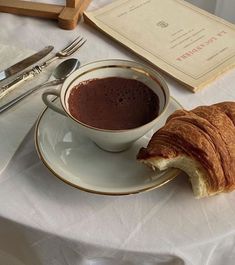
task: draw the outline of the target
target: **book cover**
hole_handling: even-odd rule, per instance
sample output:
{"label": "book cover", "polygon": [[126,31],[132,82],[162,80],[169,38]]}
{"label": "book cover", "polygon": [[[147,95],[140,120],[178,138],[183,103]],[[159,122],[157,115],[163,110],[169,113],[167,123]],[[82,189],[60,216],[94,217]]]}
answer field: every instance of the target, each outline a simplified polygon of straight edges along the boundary
{"label": "book cover", "polygon": [[182,0],[117,0],[94,12],[84,12],[84,21],[93,25],[155,66],[176,79],[182,83],[193,92],[203,87],[214,80],[223,73],[235,66],[235,26],[228,22],[188,3]]}

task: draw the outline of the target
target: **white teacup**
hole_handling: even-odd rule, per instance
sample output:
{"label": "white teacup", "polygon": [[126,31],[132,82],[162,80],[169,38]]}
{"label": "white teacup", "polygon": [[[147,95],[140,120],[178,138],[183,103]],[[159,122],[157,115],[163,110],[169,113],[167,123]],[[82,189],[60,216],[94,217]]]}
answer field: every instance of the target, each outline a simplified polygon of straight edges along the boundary
{"label": "white teacup", "polygon": [[[162,116],[169,103],[170,96],[168,86],[160,74],[153,69],[139,63],[123,60],[105,60],[103,61],[94,62],[83,66],[77,70],[66,79],[60,90],[56,89],[49,89],[43,92],[42,99],[46,105],[55,111],[68,117],[77,122],[81,132],[87,136],[101,148],[107,151],[116,152],[122,151],[128,148],[137,140],[144,135],[157,124],[160,116]],[[134,79],[140,81],[149,87],[159,98],[159,114],[151,121],[136,128],[120,130],[110,130],[93,127],[82,122],[73,117],[69,111],[68,100],[71,90],[81,82],[93,79],[107,78],[108,77],[118,77],[130,79]],[[55,95],[59,97],[63,109],[58,107],[52,102],[48,98],[49,95]]]}

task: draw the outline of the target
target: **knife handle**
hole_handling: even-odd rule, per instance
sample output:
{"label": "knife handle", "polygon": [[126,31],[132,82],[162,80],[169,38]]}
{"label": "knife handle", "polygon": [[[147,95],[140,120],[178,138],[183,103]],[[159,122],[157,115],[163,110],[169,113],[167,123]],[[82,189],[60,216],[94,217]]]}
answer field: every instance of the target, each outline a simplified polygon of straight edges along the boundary
{"label": "knife handle", "polygon": [[43,67],[37,65],[29,71],[21,75],[14,80],[8,84],[0,88],[0,99],[2,98],[10,92],[14,90],[17,86],[26,81],[31,79],[38,74],[42,72],[42,69]]}
{"label": "knife handle", "polygon": [[27,91],[15,98],[9,102],[2,106],[0,106],[0,114],[12,107],[20,101],[40,89],[49,86],[53,86],[58,85],[63,83],[64,79],[64,78],[62,79],[58,79],[51,81],[46,82],[35,87]]}

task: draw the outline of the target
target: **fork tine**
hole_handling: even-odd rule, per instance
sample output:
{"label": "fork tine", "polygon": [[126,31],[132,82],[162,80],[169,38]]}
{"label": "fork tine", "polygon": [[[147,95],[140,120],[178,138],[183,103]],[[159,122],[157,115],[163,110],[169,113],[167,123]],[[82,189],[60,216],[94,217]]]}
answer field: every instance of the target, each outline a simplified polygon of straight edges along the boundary
{"label": "fork tine", "polygon": [[74,48],[67,52],[67,56],[69,56],[73,54],[74,53],[85,44],[87,40],[84,40],[81,44],[74,47]]}
{"label": "fork tine", "polygon": [[77,38],[73,40],[70,44],[63,49],[62,52],[65,52],[73,46],[79,38],[81,38],[79,35]]}
{"label": "fork tine", "polygon": [[69,46],[71,47],[64,49],[66,50],[62,51],[67,53],[71,51],[69,50],[71,50],[79,44],[84,38],[81,37],[81,38],[76,41],[76,42],[71,45]]}

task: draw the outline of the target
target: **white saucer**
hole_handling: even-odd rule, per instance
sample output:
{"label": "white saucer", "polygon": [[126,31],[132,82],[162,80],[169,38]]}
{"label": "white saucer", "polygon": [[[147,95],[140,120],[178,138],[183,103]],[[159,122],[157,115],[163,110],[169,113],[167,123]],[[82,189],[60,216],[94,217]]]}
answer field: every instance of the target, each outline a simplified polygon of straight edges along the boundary
{"label": "white saucer", "polygon": [[[61,115],[50,109],[46,108],[39,118],[37,124],[35,134],[35,145],[40,158],[50,171],[66,183],[82,190],[94,193],[106,195],[124,195],[137,193],[153,189],[159,187],[173,179],[179,172],[179,170],[173,169],[162,172],[155,172],[151,169],[136,160],[136,156],[140,148],[147,145],[154,131],[163,126],[167,117],[176,110],[182,108],[178,102],[171,98],[168,108],[160,121],[158,128],[155,128],[149,132],[135,143],[130,149],[120,153],[110,153],[102,150],[86,137],[81,134],[74,121]],[[58,98],[55,103],[59,104]]]}

